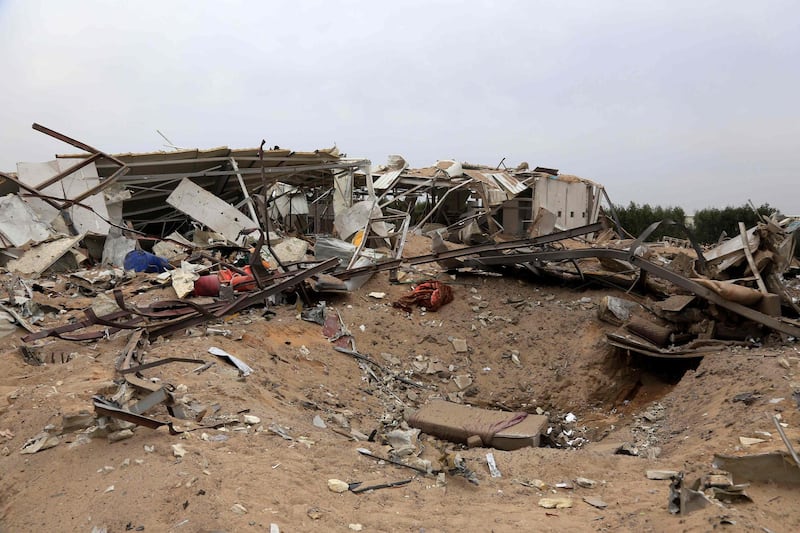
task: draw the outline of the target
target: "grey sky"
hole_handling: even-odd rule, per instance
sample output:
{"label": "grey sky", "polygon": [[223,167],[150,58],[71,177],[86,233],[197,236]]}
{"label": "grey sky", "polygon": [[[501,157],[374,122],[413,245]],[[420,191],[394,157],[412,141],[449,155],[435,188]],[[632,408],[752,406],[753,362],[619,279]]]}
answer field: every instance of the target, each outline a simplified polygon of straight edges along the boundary
{"label": "grey sky", "polygon": [[447,158],[494,165],[501,160],[553,167],[603,183],[614,201],[679,205],[690,211],[707,206],[742,205],[749,197],[757,204],[768,202],[788,214],[800,214],[800,195],[795,184],[800,170],[800,2],[792,1],[443,1],[128,1],[0,0],[0,119],[0,170],[14,170],[16,161],[41,161],[72,149],[29,128],[35,121],[111,152],[162,150],[156,127],[181,146],[207,148],[215,146],[252,147],[262,140],[299,151],[337,145],[349,155],[384,162],[388,154],[400,153],[415,167]]}

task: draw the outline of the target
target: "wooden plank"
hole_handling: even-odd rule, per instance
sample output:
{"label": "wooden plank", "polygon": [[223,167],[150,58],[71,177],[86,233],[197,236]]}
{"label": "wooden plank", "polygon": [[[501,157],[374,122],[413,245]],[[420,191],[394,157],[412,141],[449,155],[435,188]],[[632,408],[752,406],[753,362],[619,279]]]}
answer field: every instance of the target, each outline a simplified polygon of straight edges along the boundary
{"label": "wooden plank", "polygon": [[750,249],[747,234],[747,230],[743,222],[739,222],[738,227],[740,231],[740,235],[743,248],[746,258],[752,272],[756,279],[759,290],[764,294],[768,294],[768,291],[757,267]]}

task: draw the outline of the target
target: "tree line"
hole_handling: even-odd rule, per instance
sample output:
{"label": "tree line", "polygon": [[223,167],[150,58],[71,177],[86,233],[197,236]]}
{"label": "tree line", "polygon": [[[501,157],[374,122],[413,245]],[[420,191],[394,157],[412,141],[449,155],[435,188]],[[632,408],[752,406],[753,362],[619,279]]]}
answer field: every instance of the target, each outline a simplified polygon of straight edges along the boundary
{"label": "tree line", "polygon": [[[723,208],[707,208],[696,211],[688,227],[694,237],[699,243],[706,244],[716,243],[723,235],[730,237],[739,234],[738,223],[743,222],[747,228],[754,226],[759,220],[759,215],[771,215],[777,211],[766,203],[754,209],[750,205],[730,206]],[[636,238],[652,223],[667,219],[683,224],[687,223],[685,211],[681,207],[640,205],[631,201],[627,206],[613,205],[621,227]],[[680,226],[669,224],[662,224],[649,236],[647,240],[659,240],[666,236],[685,239],[687,235]]]}

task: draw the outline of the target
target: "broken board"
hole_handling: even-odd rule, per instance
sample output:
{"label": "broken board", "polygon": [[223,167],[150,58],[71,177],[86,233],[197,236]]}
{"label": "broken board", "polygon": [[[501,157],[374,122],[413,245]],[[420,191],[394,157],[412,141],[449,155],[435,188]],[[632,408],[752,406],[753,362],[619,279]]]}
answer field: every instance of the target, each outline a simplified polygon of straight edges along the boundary
{"label": "broken board", "polygon": [[241,231],[247,229],[260,228],[259,224],[231,205],[185,178],[184,178],[167,199],[167,203],[199,222],[224,236],[229,241],[236,242],[240,235]]}
{"label": "broken board", "polygon": [[53,265],[84,237],[84,233],[73,237],[68,237],[48,242],[41,243],[29,249],[20,258],[10,260],[6,265],[7,270],[24,274],[28,274],[39,275]]}

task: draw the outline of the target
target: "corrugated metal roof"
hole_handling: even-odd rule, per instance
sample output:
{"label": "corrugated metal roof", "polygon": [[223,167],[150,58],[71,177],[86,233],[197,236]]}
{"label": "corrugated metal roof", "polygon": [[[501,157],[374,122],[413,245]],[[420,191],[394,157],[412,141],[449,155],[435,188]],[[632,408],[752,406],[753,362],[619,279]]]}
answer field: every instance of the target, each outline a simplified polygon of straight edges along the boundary
{"label": "corrugated metal roof", "polygon": [[506,173],[492,173],[491,176],[498,184],[503,189],[515,196],[527,189],[528,187],[525,183],[518,180],[514,177]]}
{"label": "corrugated metal roof", "polygon": [[399,169],[386,172],[379,178],[374,182],[374,188],[378,190],[383,190],[391,188],[398,179],[401,174],[403,173],[404,169]]}

